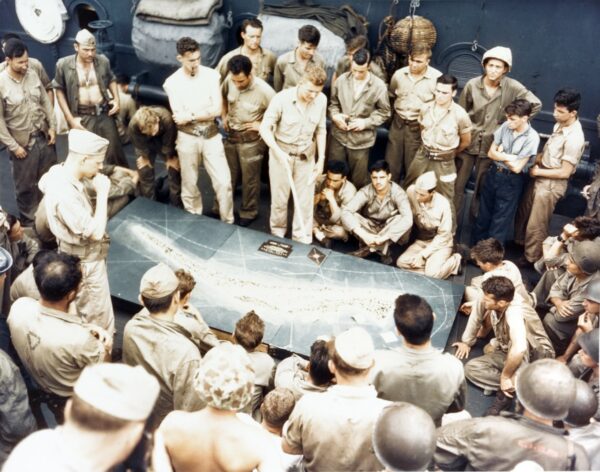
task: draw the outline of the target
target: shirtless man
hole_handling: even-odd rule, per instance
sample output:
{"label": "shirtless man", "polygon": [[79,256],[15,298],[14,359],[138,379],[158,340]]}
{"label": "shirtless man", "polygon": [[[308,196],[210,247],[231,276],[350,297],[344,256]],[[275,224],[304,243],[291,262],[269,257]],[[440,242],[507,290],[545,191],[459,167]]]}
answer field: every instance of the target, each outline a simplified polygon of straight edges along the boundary
{"label": "shirtless man", "polygon": [[86,129],[108,140],[110,144],[106,154],[105,163],[129,168],[120,140],[115,119],[120,109],[120,105],[117,81],[110,67],[109,61],[104,55],[96,53],[96,42],[94,37],[87,29],[82,29],[76,34],[74,48],[76,53],[60,59],[57,63],[53,85],[56,90],[56,98],[70,128]]}
{"label": "shirtless man", "polygon": [[[223,343],[210,350],[203,359],[196,375],[196,383],[195,387],[208,406],[200,411],[192,412],[175,411],[169,414],[162,423],[157,433],[158,444],[164,443],[164,448],[174,469],[178,471],[271,471],[280,470],[279,457],[271,446],[271,439],[267,432],[242,421],[235,414],[251,400],[254,381],[254,373],[250,359],[241,346]],[[155,456],[160,462],[161,452],[160,448],[155,448]]]}

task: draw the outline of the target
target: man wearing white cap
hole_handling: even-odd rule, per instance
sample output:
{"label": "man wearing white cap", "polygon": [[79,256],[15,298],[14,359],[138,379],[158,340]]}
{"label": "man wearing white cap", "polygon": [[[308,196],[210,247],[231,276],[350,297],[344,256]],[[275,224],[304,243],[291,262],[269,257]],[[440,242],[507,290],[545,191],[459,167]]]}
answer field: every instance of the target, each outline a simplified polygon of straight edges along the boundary
{"label": "man wearing white cap", "polygon": [[120,108],[118,88],[116,78],[111,69],[109,59],[105,56],[96,54],[96,41],[92,33],[86,29],[82,29],[77,33],[74,44],[75,54],[60,59],[56,65],[56,71],[53,85],[56,91],[56,98],[68,124],[71,129],[89,130],[107,139],[109,144],[106,154],[106,163],[129,168],[120,140],[115,120]]}
{"label": "man wearing white cap", "polygon": [[363,328],[355,327],[342,333],[330,342],[331,357],[329,367],[336,377],[337,384],[331,387],[324,393],[307,393],[298,401],[284,429],[282,448],[288,454],[304,454],[304,466],[307,471],[334,470],[382,470],[383,466],[379,462],[374,453],[372,443],[373,428],[381,410],[391,402],[377,398],[377,393],[369,381],[369,373],[374,363],[374,348],[371,337]]}
{"label": "man wearing white cap", "polygon": [[255,378],[254,372],[250,358],[242,347],[228,343],[222,343],[209,351],[200,364],[195,375],[195,382],[189,388],[197,392],[207,405],[202,411],[191,412],[175,411],[169,414],[162,423],[157,434],[163,441],[174,470],[222,471],[280,471],[280,457],[272,446],[272,441],[267,432],[263,430],[256,424],[248,424],[237,417],[235,413],[251,402]]}
{"label": "man wearing white cap", "polygon": [[491,160],[487,156],[493,140],[493,135],[499,124],[506,120],[504,109],[512,102],[517,99],[526,99],[532,106],[531,118],[541,110],[541,101],[530,91],[526,87],[516,80],[506,76],[511,69],[513,63],[511,49],[501,46],[495,46],[484,53],[481,64],[484,70],[484,74],[468,81],[459,98],[459,103],[468,113],[473,125],[471,142],[468,148],[458,154],[456,160],[456,164],[458,176],[455,182],[455,191],[454,202],[459,222],[465,189],[473,168],[476,164],[476,177],[475,188],[471,208],[472,217],[476,215],[478,209],[477,196],[482,184],[482,177],[484,173],[491,164]]}
{"label": "man wearing white cap", "polygon": [[[71,129],[68,136],[69,150],[65,163],[54,166],[40,179],[39,188],[44,194],[44,206],[50,230],[57,239],[59,251],[78,256],[81,260],[83,279],[75,301],[78,312],[86,322],[96,324],[105,329],[110,333],[114,333],[114,315],[110,295],[106,265],[106,258],[108,251],[109,239],[106,233],[108,196],[110,187],[110,180],[99,172],[103,167],[104,158],[109,144],[107,140],[86,130]],[[96,204],[94,210],[89,196],[82,183],[83,178],[90,178],[96,191]]]}
{"label": "man wearing white cap", "polygon": [[406,270],[424,274],[430,277],[444,279],[451,275],[457,274],[461,266],[461,255],[457,253],[452,254],[453,246],[452,217],[451,205],[447,198],[436,191],[437,179],[433,171],[429,171],[419,177],[414,184],[407,189],[407,195],[411,205],[416,233],[416,241],[397,259],[397,266]]}
{"label": "man wearing white cap", "polygon": [[192,339],[192,333],[173,320],[179,308],[179,280],[173,270],[161,262],[147,271],[143,276],[140,283],[140,302],[146,308],[133,317],[125,326],[123,337],[123,361],[130,365],[140,365],[159,380],[161,386],[159,398],[151,420],[151,428],[157,427],[167,414],[174,410],[196,411],[204,407],[205,403],[194,387],[194,377],[201,360],[201,352]]}
{"label": "man wearing white cap", "polygon": [[159,391],[158,382],[140,367],[132,367],[121,364],[102,364],[84,369],[74,388],[74,394],[67,404],[65,412],[65,423],[52,430],[44,430],[33,434],[21,442],[9,457],[3,470],[8,472],[31,470],[73,471],[104,471],[109,470],[126,459],[141,438],[146,420],[151,413]]}

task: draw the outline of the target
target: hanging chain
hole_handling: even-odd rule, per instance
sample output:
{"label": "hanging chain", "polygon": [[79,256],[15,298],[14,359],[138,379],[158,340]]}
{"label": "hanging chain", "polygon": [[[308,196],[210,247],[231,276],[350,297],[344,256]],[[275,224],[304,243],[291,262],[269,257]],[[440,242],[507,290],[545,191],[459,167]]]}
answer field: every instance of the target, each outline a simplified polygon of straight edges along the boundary
{"label": "hanging chain", "polygon": [[410,3],[409,9],[410,13],[409,13],[412,18],[415,15],[417,8],[421,7],[420,6],[420,0],[411,0]]}

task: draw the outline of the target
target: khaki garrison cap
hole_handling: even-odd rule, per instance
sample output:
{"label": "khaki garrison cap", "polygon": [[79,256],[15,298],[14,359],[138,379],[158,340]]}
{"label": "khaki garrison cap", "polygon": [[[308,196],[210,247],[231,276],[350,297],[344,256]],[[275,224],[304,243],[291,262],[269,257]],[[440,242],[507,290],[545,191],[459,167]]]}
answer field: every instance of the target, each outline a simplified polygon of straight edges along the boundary
{"label": "khaki garrison cap", "polygon": [[145,421],[152,411],[159,393],[159,385],[157,380],[140,366],[133,367],[123,364],[102,363],[86,367],[82,372],[74,387],[74,393],[82,400],[99,410],[114,417],[129,421]]}
{"label": "khaki garrison cap", "polygon": [[418,177],[415,183],[415,189],[430,191],[436,188],[437,182],[436,174],[432,171],[430,171],[425,173]]}
{"label": "khaki garrison cap", "polygon": [[86,29],[82,29],[76,34],[75,40],[79,45],[83,46],[92,47],[96,45],[96,41],[94,36],[90,31]]}
{"label": "khaki garrison cap", "polygon": [[165,263],[159,263],[159,264],[149,269],[143,276],[140,283],[140,293],[145,297],[152,299],[157,299],[168,296],[177,290],[179,286],[179,280],[173,271]]}
{"label": "khaki garrison cap", "polygon": [[366,369],[372,367],[374,360],[374,346],[370,335],[365,329],[358,327],[354,327],[336,336],[334,343],[336,352],[345,363],[356,369]]}
{"label": "khaki garrison cap", "polygon": [[70,129],[68,136],[69,153],[73,153],[90,157],[100,157],[104,158],[109,144],[108,140],[86,130],[76,129]]}

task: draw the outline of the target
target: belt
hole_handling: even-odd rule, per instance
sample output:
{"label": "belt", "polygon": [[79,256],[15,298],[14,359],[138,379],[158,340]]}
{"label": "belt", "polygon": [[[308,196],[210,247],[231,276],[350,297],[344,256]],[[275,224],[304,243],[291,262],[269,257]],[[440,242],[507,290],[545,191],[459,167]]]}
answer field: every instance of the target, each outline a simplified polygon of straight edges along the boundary
{"label": "belt", "polygon": [[30,138],[45,138],[46,136],[46,134],[41,130],[36,130],[30,134]]}
{"label": "belt", "polygon": [[209,121],[205,122],[200,122],[192,123],[176,127],[178,130],[185,133],[206,139],[209,139],[213,137],[218,134],[218,127],[214,121]]}
{"label": "belt", "polygon": [[441,161],[452,160],[455,156],[455,150],[449,151],[443,151],[433,150],[423,146],[424,151],[427,158],[431,160]]}
{"label": "belt", "polygon": [[409,127],[414,128],[420,128],[420,126],[418,120],[407,120],[396,114],[394,119],[398,120],[399,124],[403,124]]}
{"label": "belt", "polygon": [[298,158],[302,161],[304,161],[308,159],[308,158],[307,154],[303,153],[289,153],[287,154],[291,157]]}
{"label": "belt", "polygon": [[78,256],[82,262],[87,262],[100,261],[106,259],[108,252],[110,239],[107,235],[100,241],[91,242],[85,245],[77,245],[68,243],[64,241],[59,241],[59,251],[65,253],[72,255]]}
{"label": "belt", "polygon": [[508,169],[504,167],[502,167],[496,164],[495,164],[491,166],[493,170],[500,173],[513,174],[518,175]]}
{"label": "belt", "polygon": [[77,109],[77,113],[81,115],[85,115],[98,116],[102,114],[107,113],[109,108],[107,103],[101,103],[103,104],[87,105],[79,105]]}
{"label": "belt", "polygon": [[229,132],[227,139],[230,142],[234,144],[254,142],[260,139],[260,135],[258,131],[251,130],[245,131],[237,131],[233,130]]}

